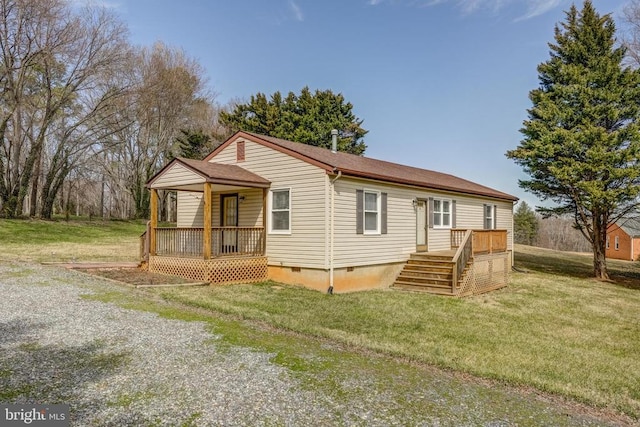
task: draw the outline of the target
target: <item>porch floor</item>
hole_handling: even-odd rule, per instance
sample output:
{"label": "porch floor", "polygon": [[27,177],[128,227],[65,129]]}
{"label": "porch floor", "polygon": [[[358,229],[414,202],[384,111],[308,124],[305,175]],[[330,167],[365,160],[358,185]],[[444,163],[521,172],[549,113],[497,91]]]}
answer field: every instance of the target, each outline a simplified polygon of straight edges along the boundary
{"label": "porch floor", "polygon": [[451,250],[429,251],[421,251],[415,252],[415,254],[420,255],[432,256],[436,256],[440,257],[449,256],[453,259],[454,256],[456,252],[456,248]]}

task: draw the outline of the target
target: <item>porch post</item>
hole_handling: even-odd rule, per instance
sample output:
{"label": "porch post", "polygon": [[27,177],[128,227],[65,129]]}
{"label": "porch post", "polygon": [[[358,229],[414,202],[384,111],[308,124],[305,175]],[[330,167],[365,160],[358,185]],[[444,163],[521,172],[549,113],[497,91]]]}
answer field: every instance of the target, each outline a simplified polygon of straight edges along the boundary
{"label": "porch post", "polygon": [[149,242],[149,251],[150,255],[156,255],[156,230],[158,223],[158,197],[157,190],[152,188],[151,190],[150,205],[150,219]]}
{"label": "porch post", "polygon": [[263,201],[262,206],[263,210],[262,214],[263,218],[263,229],[262,250],[262,255],[266,255],[266,249],[267,227],[267,200],[268,190],[265,188],[263,188]]}
{"label": "porch post", "polygon": [[203,242],[203,251],[204,259],[211,259],[211,253],[212,221],[212,196],[211,183],[205,181],[204,186],[204,200],[203,225],[204,229]]}

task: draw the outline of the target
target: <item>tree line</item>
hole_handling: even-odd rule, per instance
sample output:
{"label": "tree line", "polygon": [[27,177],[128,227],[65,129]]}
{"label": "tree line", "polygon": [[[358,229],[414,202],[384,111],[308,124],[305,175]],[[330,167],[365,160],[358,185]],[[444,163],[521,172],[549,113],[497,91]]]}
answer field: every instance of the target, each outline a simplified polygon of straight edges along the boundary
{"label": "tree line", "polygon": [[[56,213],[125,218],[147,218],[149,214],[149,194],[144,184],[173,157],[202,158],[236,130],[250,130],[321,146],[332,128],[340,130],[340,150],[362,154],[366,146],[363,140],[366,131],[341,94],[304,88],[299,95],[291,93],[283,97],[278,91],[270,96],[259,93],[246,102],[237,101],[224,106],[217,104],[203,67],[183,50],[158,42],[151,46],[132,46],[128,39],[128,29],[114,12],[99,6],[78,7],[65,0],[0,0],[0,216],[51,218]],[[159,196],[163,219],[171,219],[174,195],[165,192]]]}
{"label": "tree line", "polygon": [[573,219],[569,216],[543,217],[540,213],[536,213],[524,200],[518,203],[514,215],[514,243],[545,248],[561,251],[584,252],[590,252],[592,248],[590,244],[580,231],[576,229]]}

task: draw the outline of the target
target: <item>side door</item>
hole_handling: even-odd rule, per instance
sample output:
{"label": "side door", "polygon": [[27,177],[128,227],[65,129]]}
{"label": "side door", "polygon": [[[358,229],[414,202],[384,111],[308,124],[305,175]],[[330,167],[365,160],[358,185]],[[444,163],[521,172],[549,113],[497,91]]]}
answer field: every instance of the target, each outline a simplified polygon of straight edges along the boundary
{"label": "side door", "polygon": [[416,252],[426,252],[428,248],[427,243],[427,234],[428,230],[427,217],[427,202],[423,200],[418,200],[416,206]]}

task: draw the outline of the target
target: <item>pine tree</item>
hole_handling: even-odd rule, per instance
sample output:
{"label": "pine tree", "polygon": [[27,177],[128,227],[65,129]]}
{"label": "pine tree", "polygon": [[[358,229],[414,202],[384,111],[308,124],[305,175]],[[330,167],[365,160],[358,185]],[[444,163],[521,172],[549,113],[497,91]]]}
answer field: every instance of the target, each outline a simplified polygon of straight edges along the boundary
{"label": "pine tree", "polygon": [[528,245],[532,245],[536,242],[539,226],[538,219],[535,214],[535,213],[525,201],[521,201],[518,205],[514,214],[514,237],[515,243]]}
{"label": "pine tree", "polygon": [[342,94],[335,94],[330,90],[311,92],[308,87],[304,87],[298,96],[291,91],[284,99],[279,92],[275,92],[269,99],[262,92],[252,96],[249,103],[236,105],[231,113],[221,112],[220,121],[233,132],[243,130],[330,149],[331,141],[330,133],[332,129],[338,129],[338,150],[359,155],[363,154],[366,148],[363,138],[368,131],[361,127],[363,121],[353,114],[353,104],[346,102]]}
{"label": "pine tree", "polygon": [[640,133],[639,126],[640,72],[623,66],[625,48],[616,46],[614,21],[609,15],[599,16],[590,1],[585,1],[581,12],[573,5],[566,14],[566,22],[555,26],[555,44],[549,44],[551,58],[538,66],[540,87],[531,91],[530,96],[533,106],[521,132],[524,137],[517,149],[509,151],[507,155],[523,168],[530,178],[520,181],[520,186],[544,200],[552,200],[557,206],[550,208],[538,208],[545,216],[572,214],[575,225],[591,243],[594,257],[594,274],[597,278],[608,279],[605,255],[606,234],[607,226],[636,206],[640,189]]}

